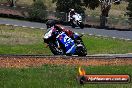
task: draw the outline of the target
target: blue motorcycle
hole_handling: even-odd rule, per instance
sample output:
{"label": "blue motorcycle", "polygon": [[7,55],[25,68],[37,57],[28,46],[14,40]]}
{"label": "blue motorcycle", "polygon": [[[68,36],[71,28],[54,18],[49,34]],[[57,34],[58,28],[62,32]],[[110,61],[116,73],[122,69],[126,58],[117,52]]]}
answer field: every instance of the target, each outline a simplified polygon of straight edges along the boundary
{"label": "blue motorcycle", "polygon": [[49,28],[49,30],[45,33],[44,38],[44,42],[47,43],[47,44],[49,47],[51,51],[54,55],[66,55],[71,56],[71,55],[86,56],[87,54],[87,50],[82,40],[80,35],[78,33],[74,33],[73,36],[73,38],[70,38],[66,33],[62,31],[58,31],[52,27],[53,28]]}

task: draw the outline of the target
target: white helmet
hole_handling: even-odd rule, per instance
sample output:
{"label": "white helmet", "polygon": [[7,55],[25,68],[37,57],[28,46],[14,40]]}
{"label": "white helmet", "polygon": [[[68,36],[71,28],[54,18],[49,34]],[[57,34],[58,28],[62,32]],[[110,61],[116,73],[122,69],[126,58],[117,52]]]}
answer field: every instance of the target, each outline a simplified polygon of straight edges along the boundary
{"label": "white helmet", "polygon": [[71,9],[71,11],[76,11],[73,9]]}

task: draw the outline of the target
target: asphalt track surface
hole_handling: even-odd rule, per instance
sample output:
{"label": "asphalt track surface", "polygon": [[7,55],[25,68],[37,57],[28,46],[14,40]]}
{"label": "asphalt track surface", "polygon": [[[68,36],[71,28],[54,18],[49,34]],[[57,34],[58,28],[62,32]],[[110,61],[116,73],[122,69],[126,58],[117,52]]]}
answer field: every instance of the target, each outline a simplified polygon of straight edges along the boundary
{"label": "asphalt track surface", "polygon": [[[102,29],[90,28],[86,28],[82,29],[78,28],[74,28],[74,29],[69,26],[65,26],[65,28],[67,28],[75,32],[87,34],[92,35],[99,36],[108,37],[120,39],[128,40],[132,40],[132,31],[125,31],[111,30]],[[46,25],[43,23],[32,22],[24,21],[17,20],[9,19],[0,18],[0,24],[12,25],[17,26],[27,27],[34,28],[46,29]]]}

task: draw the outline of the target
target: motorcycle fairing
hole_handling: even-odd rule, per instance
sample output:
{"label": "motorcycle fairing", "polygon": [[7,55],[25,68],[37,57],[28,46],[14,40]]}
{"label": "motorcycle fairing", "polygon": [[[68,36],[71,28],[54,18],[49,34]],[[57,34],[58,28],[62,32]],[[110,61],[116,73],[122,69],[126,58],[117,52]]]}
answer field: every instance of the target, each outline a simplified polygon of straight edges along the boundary
{"label": "motorcycle fairing", "polygon": [[76,13],[77,14],[73,15],[74,20],[77,21],[82,22],[82,18],[81,15]]}
{"label": "motorcycle fairing", "polygon": [[73,35],[74,39],[78,38],[79,36],[79,34],[78,33],[74,33]]}
{"label": "motorcycle fairing", "polygon": [[52,35],[52,33],[54,30],[53,26],[52,28],[49,28],[44,36],[45,39],[47,39],[51,37]]}
{"label": "motorcycle fairing", "polygon": [[75,52],[76,47],[75,46],[74,40],[73,40],[64,33],[66,32],[63,32],[56,37],[58,41],[59,41],[64,45],[66,52],[66,54],[74,54]]}

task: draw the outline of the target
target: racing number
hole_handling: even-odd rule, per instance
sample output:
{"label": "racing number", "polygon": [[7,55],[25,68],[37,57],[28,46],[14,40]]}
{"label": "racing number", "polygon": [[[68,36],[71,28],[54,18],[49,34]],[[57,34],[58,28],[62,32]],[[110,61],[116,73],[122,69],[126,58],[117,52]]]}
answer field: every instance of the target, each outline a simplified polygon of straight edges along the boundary
{"label": "racing number", "polygon": [[73,40],[67,36],[65,36],[64,39],[65,47],[67,47],[72,41],[73,43]]}

